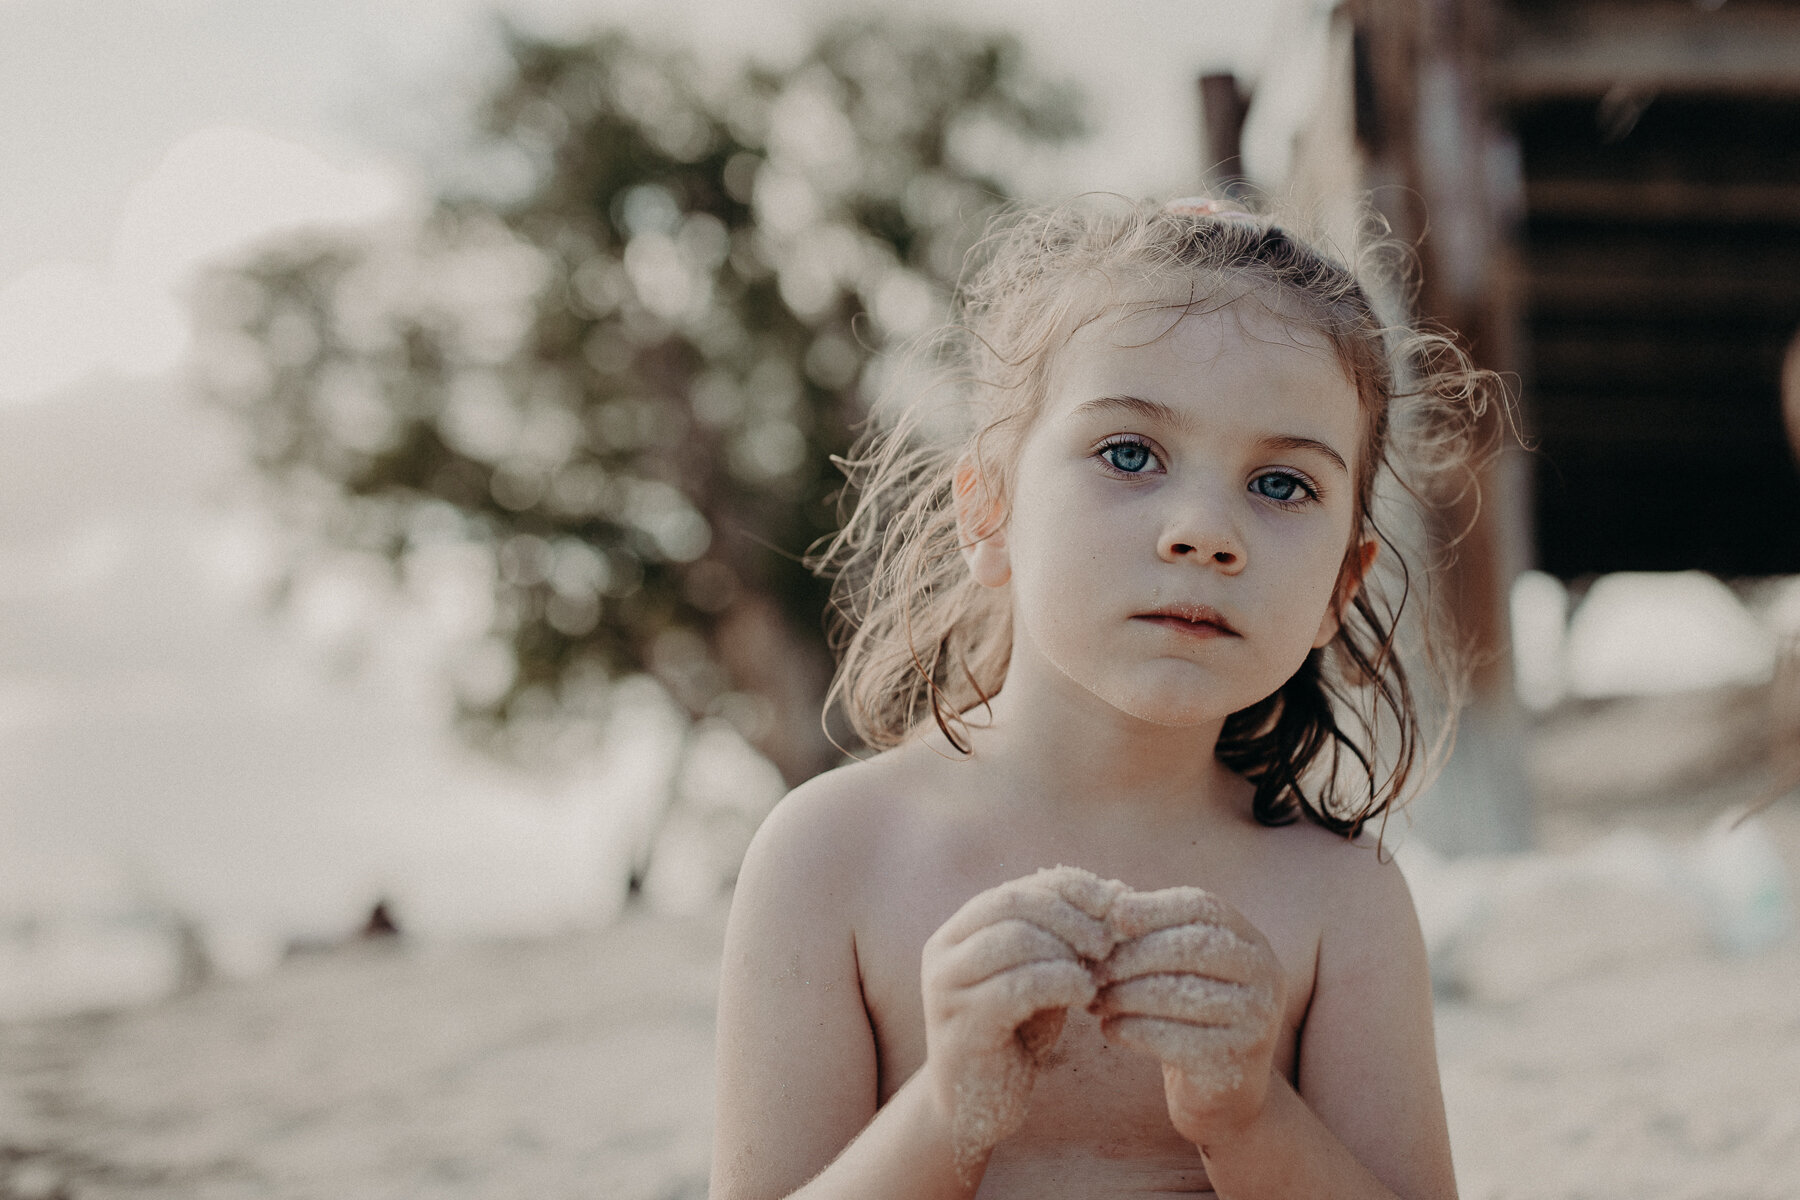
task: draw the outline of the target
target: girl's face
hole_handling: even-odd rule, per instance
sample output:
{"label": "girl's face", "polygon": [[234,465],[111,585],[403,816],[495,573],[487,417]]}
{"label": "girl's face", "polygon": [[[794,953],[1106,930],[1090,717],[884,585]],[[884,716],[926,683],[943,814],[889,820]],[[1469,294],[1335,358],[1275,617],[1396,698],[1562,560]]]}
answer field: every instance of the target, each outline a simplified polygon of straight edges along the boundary
{"label": "girl's face", "polygon": [[1009,681],[1046,666],[1110,707],[1147,722],[1183,726],[1215,721],[1273,694],[1336,629],[1341,568],[1352,536],[1360,417],[1357,393],[1324,339],[1279,320],[1254,303],[1241,302],[1214,313],[1130,312],[1089,323],[1057,355],[1044,407],[1019,448],[1010,515],[1002,529],[965,552],[978,581],[1011,589],[1015,636]]}

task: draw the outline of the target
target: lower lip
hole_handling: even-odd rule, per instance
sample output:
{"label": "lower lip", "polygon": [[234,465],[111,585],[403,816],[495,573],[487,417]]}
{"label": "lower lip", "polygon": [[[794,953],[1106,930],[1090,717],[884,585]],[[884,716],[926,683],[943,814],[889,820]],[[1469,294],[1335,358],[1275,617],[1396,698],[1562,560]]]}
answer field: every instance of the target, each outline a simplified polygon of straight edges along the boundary
{"label": "lower lip", "polygon": [[1165,628],[1185,636],[1200,639],[1207,639],[1238,636],[1234,633],[1214,624],[1191,622],[1178,617],[1159,615],[1147,615],[1134,619]]}

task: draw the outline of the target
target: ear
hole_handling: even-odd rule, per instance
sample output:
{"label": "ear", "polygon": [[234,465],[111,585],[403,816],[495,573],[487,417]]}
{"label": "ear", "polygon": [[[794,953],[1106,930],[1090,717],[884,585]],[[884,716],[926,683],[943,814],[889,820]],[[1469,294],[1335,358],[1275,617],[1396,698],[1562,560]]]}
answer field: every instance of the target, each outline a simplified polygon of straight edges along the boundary
{"label": "ear", "polygon": [[1011,569],[1004,522],[999,501],[973,463],[966,460],[958,466],[955,474],[954,495],[961,553],[973,577],[980,586],[994,588],[1004,586],[1010,579]]}
{"label": "ear", "polygon": [[1335,637],[1340,627],[1343,612],[1353,601],[1364,579],[1377,558],[1379,542],[1371,537],[1361,542],[1349,559],[1338,582],[1332,602],[1325,613],[1313,644],[1314,648],[1322,648]]}

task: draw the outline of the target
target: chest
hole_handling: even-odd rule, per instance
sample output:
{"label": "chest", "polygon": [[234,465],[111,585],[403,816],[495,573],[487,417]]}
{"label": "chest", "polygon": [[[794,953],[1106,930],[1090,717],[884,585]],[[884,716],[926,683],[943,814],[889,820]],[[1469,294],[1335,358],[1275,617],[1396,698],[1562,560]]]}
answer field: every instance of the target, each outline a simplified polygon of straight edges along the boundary
{"label": "chest", "polygon": [[[1104,837],[1052,832],[1028,836],[973,827],[934,828],[927,822],[894,839],[879,878],[871,881],[864,918],[858,921],[856,947],[862,987],[878,1049],[880,1099],[883,1103],[924,1063],[926,1048],[919,962],[926,939],[969,898],[990,887],[1059,863],[1080,866],[1143,891],[1181,885],[1203,887],[1234,905],[1268,938],[1287,975],[1285,1032],[1276,1053],[1276,1068],[1293,1078],[1298,1034],[1310,998],[1320,933],[1320,914],[1304,887],[1286,887],[1268,876],[1268,863],[1251,839],[1276,832],[1250,829],[1247,836],[1204,831],[1125,844]],[[1023,1147],[1035,1140],[1106,1156],[1140,1156],[1158,1146],[1191,1154],[1167,1123],[1160,1066],[1155,1060],[1106,1040],[1096,1019],[1084,1012],[1071,1012],[1053,1054],[1034,1088],[1030,1123],[1017,1140]]]}

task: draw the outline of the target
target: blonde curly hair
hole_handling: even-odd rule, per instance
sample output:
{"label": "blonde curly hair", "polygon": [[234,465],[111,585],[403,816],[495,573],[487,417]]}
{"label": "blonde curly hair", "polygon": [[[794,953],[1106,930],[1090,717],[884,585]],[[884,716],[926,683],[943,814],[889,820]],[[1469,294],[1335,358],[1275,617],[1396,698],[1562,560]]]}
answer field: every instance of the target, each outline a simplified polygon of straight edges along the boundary
{"label": "blonde curly hair", "polygon": [[[959,471],[967,509],[1006,517],[1017,449],[1045,400],[1056,352],[1084,325],[1124,309],[1152,307],[1195,313],[1249,301],[1325,338],[1356,388],[1363,416],[1354,529],[1343,570],[1356,571],[1359,544],[1373,537],[1390,551],[1383,581],[1363,581],[1332,640],[1273,695],[1227,718],[1214,753],[1254,785],[1253,815],[1270,826],[1305,818],[1350,837],[1401,799],[1427,748],[1418,700],[1396,647],[1400,618],[1420,580],[1375,516],[1388,500],[1434,501],[1445,487],[1474,487],[1485,409],[1508,401],[1496,375],[1476,368],[1449,335],[1382,318],[1358,272],[1270,217],[1196,200],[1162,205],[1091,197],[1053,207],[1016,209],[1000,217],[973,253],[953,321],[913,347],[899,385],[847,460],[846,520],[814,558],[815,567],[834,576],[833,637],[840,664],[828,698],[864,743],[877,749],[898,745],[930,719],[958,751],[969,753],[969,715],[1003,687],[1013,642],[1009,592],[977,585],[962,560],[957,498]],[[1420,633],[1439,697],[1452,702],[1433,744],[1448,743],[1460,670],[1429,619]],[[1372,278],[1399,279],[1372,266],[1394,248],[1373,239],[1357,260]]]}

